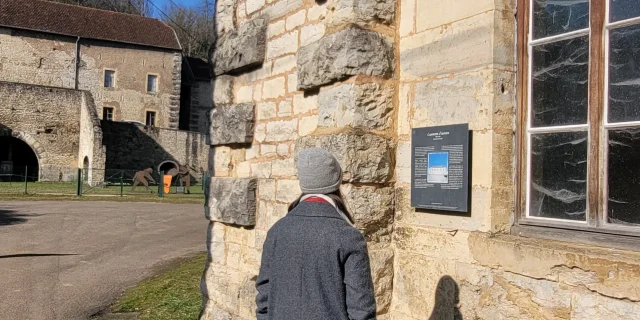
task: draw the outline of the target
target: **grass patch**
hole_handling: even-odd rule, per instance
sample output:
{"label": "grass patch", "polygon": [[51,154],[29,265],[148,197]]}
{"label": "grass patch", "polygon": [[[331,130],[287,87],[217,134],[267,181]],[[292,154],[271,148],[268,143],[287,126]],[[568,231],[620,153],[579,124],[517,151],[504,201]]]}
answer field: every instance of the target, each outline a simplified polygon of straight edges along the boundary
{"label": "grass patch", "polygon": [[[30,201],[106,201],[129,202],[150,202],[165,203],[188,204],[204,204],[204,192],[201,185],[191,186],[191,194],[180,194],[172,193],[176,190],[173,185],[170,193],[161,198],[155,193],[150,193],[145,191],[144,187],[137,188],[135,192],[131,192],[131,185],[126,185],[122,188],[123,193],[121,198],[121,191],[120,186],[112,185],[96,188],[88,186],[84,186],[83,197],[75,197],[77,185],[73,183],[47,182],[32,182],[28,184],[27,189],[28,194],[24,194],[24,183],[18,183],[0,182],[0,195],[3,200]],[[153,185],[150,189],[157,193],[158,187]]]}
{"label": "grass patch", "polygon": [[143,281],[133,288],[126,291],[122,297],[112,306],[111,313],[125,313],[134,312],[139,313],[139,320],[182,320],[197,319],[200,313],[202,305],[202,299],[199,285],[207,257],[206,253],[202,253],[197,256],[184,261],[167,271],[149,279]]}

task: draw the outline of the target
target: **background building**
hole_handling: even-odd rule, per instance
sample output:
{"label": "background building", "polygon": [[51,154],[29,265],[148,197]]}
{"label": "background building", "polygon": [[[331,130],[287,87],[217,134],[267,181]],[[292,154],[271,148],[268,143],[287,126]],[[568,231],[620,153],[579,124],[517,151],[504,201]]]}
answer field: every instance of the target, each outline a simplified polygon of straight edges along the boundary
{"label": "background building", "polygon": [[[345,170],[343,192],[359,227],[368,239],[380,319],[637,319],[640,314],[640,274],[637,160],[637,127],[638,29],[640,6],[631,1],[437,0],[328,1],[280,0],[225,0],[217,2],[217,30],[220,35],[212,61],[215,73],[214,100],[217,109],[211,130],[223,128],[224,121],[246,122],[248,130],[212,140],[215,177],[206,213],[211,221],[208,242],[210,258],[203,284],[206,306],[203,319],[254,319],[255,280],[259,269],[261,248],[268,229],[287,212],[287,205],[300,194],[294,165],[296,152],[310,146],[322,146],[336,154]],[[467,214],[454,214],[411,208],[411,128],[467,123],[471,132],[470,208]],[[249,208],[231,217],[218,214],[236,205]],[[220,194],[234,194],[239,201],[221,201]],[[246,116],[248,107],[255,108],[255,119]],[[237,141],[249,141],[245,148],[237,148]],[[255,217],[246,215],[255,204]]]}
{"label": "background building", "polygon": [[[91,181],[100,181],[103,175],[94,172],[107,169],[125,169],[138,170],[149,167],[159,170],[162,163],[171,165],[184,164],[199,172],[206,170],[206,132],[198,126],[179,128],[180,112],[190,113],[191,104],[181,107],[180,98],[182,63],[181,47],[173,30],[158,20],[133,15],[38,0],[23,1],[8,0],[0,2],[0,90],[3,94],[0,103],[0,123],[3,142],[2,152],[5,169],[23,170],[23,166],[30,166],[30,175],[46,181],[70,180],[78,167],[90,168]],[[31,158],[16,150],[23,150],[26,143],[32,150]]]}

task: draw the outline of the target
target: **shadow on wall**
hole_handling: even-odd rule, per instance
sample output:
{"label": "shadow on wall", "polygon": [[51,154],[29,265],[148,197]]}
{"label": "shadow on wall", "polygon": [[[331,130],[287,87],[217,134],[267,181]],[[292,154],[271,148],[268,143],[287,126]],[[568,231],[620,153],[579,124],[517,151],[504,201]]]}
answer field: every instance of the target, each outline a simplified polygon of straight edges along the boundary
{"label": "shadow on wall", "polygon": [[459,286],[453,278],[447,275],[440,278],[436,288],[434,308],[428,320],[463,320],[462,314],[460,312],[459,307]]}
{"label": "shadow on wall", "polygon": [[166,161],[180,163],[143,129],[144,127],[131,123],[105,121],[101,121],[103,132],[103,144],[106,148],[106,154],[105,169],[129,169],[142,170],[146,168],[153,168],[155,172],[160,164]]}

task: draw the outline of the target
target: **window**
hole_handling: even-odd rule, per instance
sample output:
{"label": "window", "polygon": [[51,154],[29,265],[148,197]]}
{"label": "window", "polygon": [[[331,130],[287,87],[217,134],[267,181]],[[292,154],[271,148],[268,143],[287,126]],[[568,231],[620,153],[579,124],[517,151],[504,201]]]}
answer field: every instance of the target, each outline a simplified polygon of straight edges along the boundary
{"label": "window", "polygon": [[157,92],[157,82],[158,76],[154,75],[148,75],[147,82],[147,92],[153,93]]}
{"label": "window", "polygon": [[520,13],[518,22],[524,27],[519,35],[519,74],[521,83],[519,103],[521,112],[520,147],[520,209],[519,224],[558,227],[619,234],[640,235],[640,2],[633,0],[607,0],[599,1],[577,0],[566,1],[548,0],[520,0],[526,10]]}
{"label": "window", "polygon": [[111,70],[105,70],[104,75],[104,87],[107,88],[114,88],[115,86],[115,71]]}
{"label": "window", "polygon": [[103,120],[112,121],[113,121],[113,113],[114,109],[110,107],[104,107],[103,110]]}
{"label": "window", "polygon": [[152,111],[147,111],[146,114],[146,126],[155,126],[156,116],[156,112]]}

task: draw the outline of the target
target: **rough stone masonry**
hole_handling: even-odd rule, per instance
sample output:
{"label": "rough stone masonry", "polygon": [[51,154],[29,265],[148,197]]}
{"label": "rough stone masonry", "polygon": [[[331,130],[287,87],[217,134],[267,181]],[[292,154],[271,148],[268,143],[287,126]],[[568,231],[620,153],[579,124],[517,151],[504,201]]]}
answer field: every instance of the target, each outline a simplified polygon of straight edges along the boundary
{"label": "rough stone masonry", "polygon": [[[514,206],[514,137],[516,44],[515,21],[515,0],[464,0],[444,2],[439,0],[330,0],[323,2],[304,0],[226,0],[217,2],[218,35],[222,39],[254,39],[266,24],[264,47],[247,49],[237,40],[218,43],[216,58],[237,57],[215,63],[230,66],[217,70],[213,95],[218,113],[214,113],[215,131],[233,122],[232,133],[211,141],[210,164],[218,181],[210,185],[208,207],[209,230],[207,243],[211,255],[201,284],[206,306],[201,319],[255,319],[255,280],[259,270],[261,249],[268,229],[287,212],[287,205],[300,194],[294,165],[298,151],[317,145],[335,153],[345,171],[342,193],[368,243],[380,319],[637,319],[640,312],[640,254],[571,243],[521,237],[509,234]],[[471,212],[467,215],[451,215],[410,208],[411,128],[469,122],[472,137]],[[248,206],[254,198],[256,210],[236,210]],[[225,214],[211,214],[213,208]]]}

